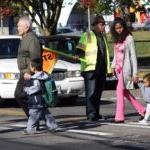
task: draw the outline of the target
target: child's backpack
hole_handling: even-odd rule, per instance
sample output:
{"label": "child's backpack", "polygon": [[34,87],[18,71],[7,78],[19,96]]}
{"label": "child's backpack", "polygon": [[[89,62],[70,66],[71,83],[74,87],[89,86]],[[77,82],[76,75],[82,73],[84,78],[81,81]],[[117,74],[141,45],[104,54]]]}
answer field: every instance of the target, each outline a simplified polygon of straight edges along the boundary
{"label": "child's backpack", "polygon": [[45,102],[48,107],[52,107],[56,106],[56,105],[58,102],[59,101],[58,96],[57,88],[56,87],[55,82],[52,78],[48,78],[45,82],[44,80],[44,92],[43,97]]}

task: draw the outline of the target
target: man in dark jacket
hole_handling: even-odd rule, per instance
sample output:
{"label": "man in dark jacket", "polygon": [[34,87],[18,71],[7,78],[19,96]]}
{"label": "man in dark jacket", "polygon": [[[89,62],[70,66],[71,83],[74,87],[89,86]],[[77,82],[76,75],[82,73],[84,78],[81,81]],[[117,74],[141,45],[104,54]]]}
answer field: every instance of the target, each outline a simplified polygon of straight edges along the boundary
{"label": "man in dark jacket", "polygon": [[27,102],[27,98],[25,93],[24,92],[24,86],[25,80],[29,80],[31,77],[31,73],[29,67],[30,60],[36,58],[40,58],[41,60],[41,47],[39,41],[36,36],[32,33],[32,24],[31,20],[27,17],[21,17],[18,22],[17,27],[19,35],[22,36],[22,39],[19,46],[18,51],[18,55],[17,60],[18,66],[20,73],[20,78],[17,84],[17,86],[15,92],[15,96],[16,100],[19,105],[24,111],[27,116],[29,116],[28,111]]}

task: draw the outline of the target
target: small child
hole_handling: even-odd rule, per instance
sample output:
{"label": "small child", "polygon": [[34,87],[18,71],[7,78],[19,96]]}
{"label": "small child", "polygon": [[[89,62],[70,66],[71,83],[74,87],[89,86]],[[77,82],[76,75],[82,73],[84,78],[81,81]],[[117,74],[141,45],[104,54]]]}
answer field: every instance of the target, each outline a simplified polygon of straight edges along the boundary
{"label": "small child", "polygon": [[24,131],[24,134],[33,134],[37,132],[37,125],[39,124],[39,120],[43,118],[46,123],[47,129],[50,131],[55,131],[58,126],[54,118],[49,111],[48,108],[45,103],[42,94],[43,96],[44,90],[44,85],[43,81],[48,79],[48,75],[44,72],[42,70],[42,62],[40,59],[36,58],[30,61],[30,70],[33,74],[30,80],[26,80],[26,85],[24,89],[28,96],[29,117],[28,120],[27,127]]}
{"label": "small child", "polygon": [[143,96],[147,104],[146,109],[146,110],[145,114],[144,119],[143,119],[138,122],[142,124],[146,124],[150,123],[149,120],[150,122],[149,118],[150,120],[150,74],[146,74],[143,78],[143,83],[141,82],[138,83],[138,85],[140,88]]}

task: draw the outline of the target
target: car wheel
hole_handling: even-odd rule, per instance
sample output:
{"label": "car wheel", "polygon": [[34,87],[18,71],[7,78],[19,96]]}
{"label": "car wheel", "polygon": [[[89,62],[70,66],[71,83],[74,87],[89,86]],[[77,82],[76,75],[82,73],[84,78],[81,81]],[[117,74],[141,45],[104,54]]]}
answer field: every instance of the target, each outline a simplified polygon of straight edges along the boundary
{"label": "car wheel", "polygon": [[4,99],[0,98],[0,107],[3,107],[4,103]]}

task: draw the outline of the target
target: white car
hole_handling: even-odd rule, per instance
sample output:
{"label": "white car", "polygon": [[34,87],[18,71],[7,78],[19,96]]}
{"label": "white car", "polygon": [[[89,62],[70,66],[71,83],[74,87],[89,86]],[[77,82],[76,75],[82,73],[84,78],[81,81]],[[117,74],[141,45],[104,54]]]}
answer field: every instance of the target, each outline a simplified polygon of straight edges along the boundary
{"label": "white car", "polygon": [[[4,36],[0,35],[0,83],[0,98],[4,99],[9,98],[14,98],[14,93],[18,79],[19,79],[19,71],[17,65],[17,54],[18,46],[20,41],[20,37],[18,36],[14,36],[8,35],[10,36]],[[78,63],[74,64],[70,62],[68,62],[64,60],[58,60],[56,64],[53,72],[52,75],[54,79],[60,96],[76,96],[80,94],[84,91],[84,82],[82,76],[81,78],[80,70],[80,66]]]}

